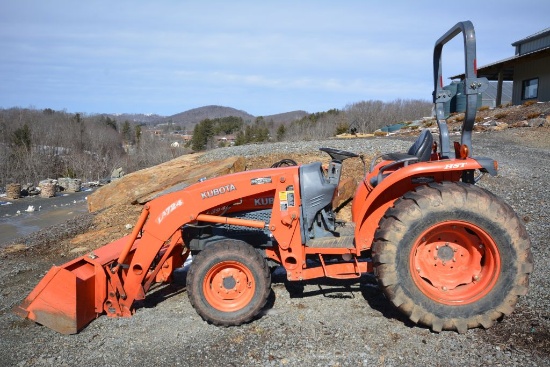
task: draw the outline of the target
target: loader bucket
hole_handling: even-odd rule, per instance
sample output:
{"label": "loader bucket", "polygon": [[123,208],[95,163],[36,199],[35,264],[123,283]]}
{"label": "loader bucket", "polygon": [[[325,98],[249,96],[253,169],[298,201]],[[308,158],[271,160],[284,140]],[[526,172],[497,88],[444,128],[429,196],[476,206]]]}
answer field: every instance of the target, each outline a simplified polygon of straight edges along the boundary
{"label": "loader bucket", "polygon": [[[88,254],[71,261],[61,266],[53,266],[33,290],[13,311],[20,316],[32,320],[63,334],[75,334],[103,312],[103,304],[106,298],[107,286],[107,277],[105,273],[104,266],[116,260],[121,250],[128,241],[130,236],[127,236],[102,247]],[[136,240],[132,248],[138,244]]]}

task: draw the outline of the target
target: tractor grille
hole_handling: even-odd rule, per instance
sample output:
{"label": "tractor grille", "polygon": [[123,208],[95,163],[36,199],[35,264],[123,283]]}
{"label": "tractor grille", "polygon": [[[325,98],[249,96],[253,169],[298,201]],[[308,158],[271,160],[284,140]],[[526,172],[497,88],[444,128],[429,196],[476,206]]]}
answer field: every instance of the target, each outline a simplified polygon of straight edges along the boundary
{"label": "tractor grille", "polygon": [[[270,223],[272,209],[269,209],[255,211],[234,213],[226,216],[229,217],[249,220],[264,221],[266,225]],[[259,232],[264,232],[264,230],[256,228],[224,224],[225,225],[218,225],[213,228],[214,233],[214,229],[220,229],[224,231],[230,231],[234,233],[242,233]]]}
{"label": "tractor grille", "polygon": [[[203,249],[210,244],[225,239],[232,239],[244,241],[257,248],[261,248],[267,246],[271,246],[273,239],[269,231],[264,229],[224,224],[217,224],[213,225],[203,225],[199,227],[188,226],[183,228],[184,241],[189,244],[192,251],[198,251]],[[234,213],[227,215],[229,217],[250,220],[264,221],[267,225],[270,221],[271,215],[271,209],[264,210]]]}

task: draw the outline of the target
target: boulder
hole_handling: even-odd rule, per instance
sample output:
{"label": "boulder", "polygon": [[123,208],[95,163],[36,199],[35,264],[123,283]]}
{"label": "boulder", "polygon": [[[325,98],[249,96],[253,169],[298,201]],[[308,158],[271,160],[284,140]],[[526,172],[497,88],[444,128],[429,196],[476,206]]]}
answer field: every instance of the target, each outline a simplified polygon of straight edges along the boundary
{"label": "boulder", "polygon": [[112,181],[119,179],[125,175],[125,173],[121,167],[117,168],[116,168],[111,172],[111,176],[110,176]]}
{"label": "boulder", "polygon": [[510,126],[516,128],[524,127],[528,127],[530,126],[528,122],[526,120],[522,120],[511,124]]}
{"label": "boulder", "polygon": [[534,118],[528,121],[531,127],[542,127],[549,126],[549,124],[550,120],[547,118]]}
{"label": "boulder", "polygon": [[497,122],[495,128],[494,126],[494,130],[499,131],[505,130],[509,128],[509,125],[507,123],[503,122]]}
{"label": "boulder", "polygon": [[65,177],[61,177],[63,178],[58,178],[58,185],[62,191],[71,192],[79,192],[81,189],[82,183],[80,179],[76,179]]}
{"label": "boulder", "polygon": [[224,160],[201,164],[197,162],[201,154],[193,154],[179,157],[159,165],[128,174],[98,189],[87,198],[89,211],[94,212],[114,205],[129,204],[143,204],[161,195],[179,190],[196,182],[202,178],[209,178],[245,170],[245,159],[241,157],[231,157]]}

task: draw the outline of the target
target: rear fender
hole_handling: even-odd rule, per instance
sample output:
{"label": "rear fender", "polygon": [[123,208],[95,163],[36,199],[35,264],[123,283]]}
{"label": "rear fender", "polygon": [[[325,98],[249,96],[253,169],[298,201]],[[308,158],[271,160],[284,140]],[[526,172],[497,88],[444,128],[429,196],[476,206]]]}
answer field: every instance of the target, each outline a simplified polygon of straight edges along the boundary
{"label": "rear fender", "polygon": [[392,206],[394,201],[416,187],[432,182],[453,181],[459,181],[464,171],[480,169],[487,170],[484,166],[474,159],[467,158],[465,159],[456,159],[432,161],[412,164],[397,170],[385,178],[375,187],[370,186],[370,179],[378,174],[377,168],[367,175],[357,189],[352,206],[352,216],[356,226],[355,233],[356,245],[360,251],[370,249],[378,224],[387,210]]}

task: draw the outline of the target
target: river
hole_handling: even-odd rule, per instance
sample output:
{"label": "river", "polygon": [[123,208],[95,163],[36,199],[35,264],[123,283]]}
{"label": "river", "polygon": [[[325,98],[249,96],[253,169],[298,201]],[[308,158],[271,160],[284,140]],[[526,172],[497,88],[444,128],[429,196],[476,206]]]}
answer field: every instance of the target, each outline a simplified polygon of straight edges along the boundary
{"label": "river", "polygon": [[38,196],[26,197],[15,200],[7,200],[6,197],[0,197],[0,247],[5,246],[20,237],[26,236],[47,227],[59,224],[64,222],[88,211],[86,199],[92,192],[91,188],[87,190],[74,193],[57,193],[55,197],[49,198],[42,198]]}

